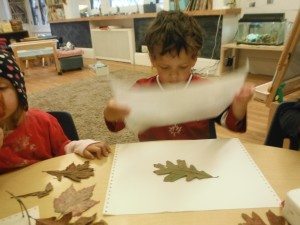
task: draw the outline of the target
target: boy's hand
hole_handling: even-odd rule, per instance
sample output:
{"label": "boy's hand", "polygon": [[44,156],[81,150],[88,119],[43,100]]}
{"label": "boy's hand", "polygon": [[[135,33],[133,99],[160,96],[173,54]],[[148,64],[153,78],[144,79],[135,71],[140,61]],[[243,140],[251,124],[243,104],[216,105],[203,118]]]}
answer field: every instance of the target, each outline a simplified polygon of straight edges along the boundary
{"label": "boy's hand", "polygon": [[118,121],[122,121],[126,118],[125,117],[129,115],[130,111],[131,110],[127,107],[123,105],[118,104],[114,99],[111,99],[108,103],[104,110],[104,116],[106,120],[111,122]]}
{"label": "boy's hand", "polygon": [[244,84],[244,85],[236,95],[235,95],[232,106],[233,112],[236,118],[239,120],[243,119],[245,115],[247,110],[247,106],[249,102],[252,98],[254,91],[254,84],[253,84],[247,83],[249,84]]}
{"label": "boy's hand", "polygon": [[96,142],[98,143],[94,143],[87,146],[83,152],[83,157],[87,158],[88,159],[94,159],[95,157],[99,159],[103,157],[106,157],[111,153],[110,148],[106,143],[107,142]]}
{"label": "boy's hand", "polygon": [[2,128],[0,126],[0,149],[2,147],[4,139],[4,132]]}

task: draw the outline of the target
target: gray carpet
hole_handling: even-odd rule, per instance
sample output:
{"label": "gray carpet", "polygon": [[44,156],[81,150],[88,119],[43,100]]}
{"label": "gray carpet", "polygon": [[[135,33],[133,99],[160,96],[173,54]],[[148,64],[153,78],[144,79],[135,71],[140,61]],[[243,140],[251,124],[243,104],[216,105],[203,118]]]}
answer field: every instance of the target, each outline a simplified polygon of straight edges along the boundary
{"label": "gray carpet", "polygon": [[[81,139],[85,139],[89,138],[97,140],[106,140],[109,144],[135,142],[138,141],[137,137],[132,133],[125,129],[117,133],[113,133],[108,130],[103,119],[103,109],[108,100],[112,95],[110,88],[109,82],[104,76],[97,76],[93,77],[89,77],[83,80],[40,92],[29,95],[29,104],[31,108],[38,108],[47,111],[67,111],[71,113],[75,123],[79,135]],[[135,73],[132,71],[121,70],[110,73],[111,75],[130,82],[133,84],[136,80],[142,77],[147,77],[150,75],[143,73]]]}

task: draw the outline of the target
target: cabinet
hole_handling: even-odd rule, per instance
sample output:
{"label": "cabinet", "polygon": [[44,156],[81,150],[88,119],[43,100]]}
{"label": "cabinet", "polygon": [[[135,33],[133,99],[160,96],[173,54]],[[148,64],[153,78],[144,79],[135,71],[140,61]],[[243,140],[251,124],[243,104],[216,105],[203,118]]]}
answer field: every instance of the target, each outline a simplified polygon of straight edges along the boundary
{"label": "cabinet", "polygon": [[224,73],[229,69],[234,69],[238,68],[239,56],[239,51],[242,50],[265,51],[269,51],[282,52],[284,48],[284,46],[283,45],[279,46],[259,45],[235,44],[237,43],[227,43],[229,44],[224,44],[221,46],[220,65],[219,70],[219,74],[223,74]]}
{"label": "cabinet", "polygon": [[52,21],[62,20],[66,18],[65,17],[64,4],[65,4],[63,0],[47,0],[46,3],[48,10],[48,20],[49,22]]}

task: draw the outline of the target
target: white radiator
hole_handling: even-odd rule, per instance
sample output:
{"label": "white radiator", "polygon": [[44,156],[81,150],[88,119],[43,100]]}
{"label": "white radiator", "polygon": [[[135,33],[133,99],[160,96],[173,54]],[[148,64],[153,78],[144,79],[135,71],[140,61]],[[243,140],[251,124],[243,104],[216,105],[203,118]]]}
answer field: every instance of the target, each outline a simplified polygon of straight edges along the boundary
{"label": "white radiator", "polygon": [[129,62],[134,64],[135,42],[133,33],[133,29],[115,29],[105,30],[95,29],[91,29],[92,45],[93,45],[94,53],[96,58],[111,60],[125,62]]}

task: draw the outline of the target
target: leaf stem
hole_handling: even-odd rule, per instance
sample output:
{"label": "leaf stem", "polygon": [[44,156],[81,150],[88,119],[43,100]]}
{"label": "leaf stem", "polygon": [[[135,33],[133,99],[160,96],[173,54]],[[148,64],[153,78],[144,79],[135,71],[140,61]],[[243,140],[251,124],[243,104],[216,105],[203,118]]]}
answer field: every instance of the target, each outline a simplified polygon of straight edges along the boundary
{"label": "leaf stem", "polygon": [[24,217],[23,211],[25,211],[26,215],[28,219],[28,225],[31,225],[31,223],[30,219],[35,219],[29,215],[31,214],[29,214],[27,209],[25,205],[20,198],[11,193],[12,192],[6,191],[7,193],[11,195],[14,199],[16,199],[20,206],[22,214],[22,217]]}

